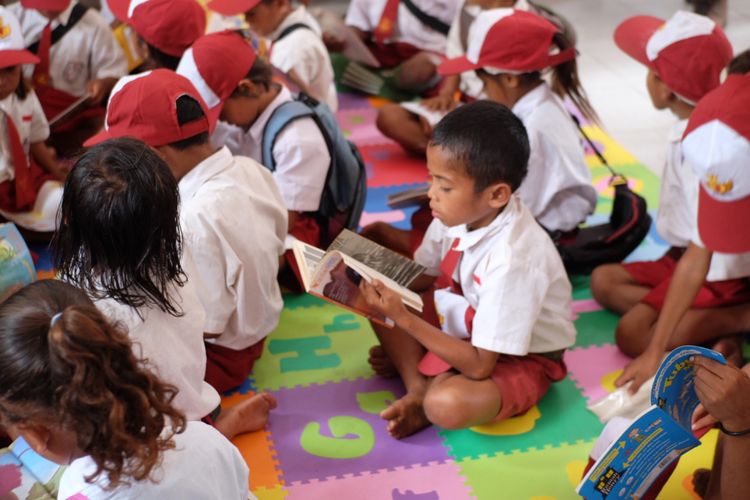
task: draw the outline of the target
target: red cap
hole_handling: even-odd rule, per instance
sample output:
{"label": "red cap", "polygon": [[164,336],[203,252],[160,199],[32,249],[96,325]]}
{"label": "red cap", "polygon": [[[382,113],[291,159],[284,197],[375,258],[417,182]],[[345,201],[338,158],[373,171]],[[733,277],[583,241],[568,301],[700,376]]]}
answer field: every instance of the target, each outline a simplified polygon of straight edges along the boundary
{"label": "red cap", "polygon": [[706,95],[691,114],[682,144],[682,153],[701,181],[698,211],[698,233],[705,247],[717,252],[730,253],[742,253],[750,251],[750,74],[729,76],[723,85]]}
{"label": "red cap", "polygon": [[[204,101],[189,80],[169,70],[158,69],[153,71],[121,78],[114,87],[108,103],[104,130],[86,141],[84,146],[88,147],[112,138],[131,137],[138,139],[153,147],[161,146],[189,138],[211,130],[207,108]],[[178,121],[176,105],[177,99],[185,94],[198,101],[206,116],[200,119],[181,125]]]}
{"label": "red cap", "polygon": [[62,12],[69,6],[72,0],[20,0],[21,6],[26,9],[54,11]]}
{"label": "red cap", "polygon": [[262,0],[212,0],[206,5],[209,9],[226,16],[232,16],[245,13],[257,6]]}
{"label": "red cap", "polygon": [[538,15],[524,11],[504,8],[483,11],[475,20],[470,28],[468,46],[465,56],[445,61],[438,68],[439,73],[445,75],[457,74],[482,68],[501,72],[518,74],[539,71],[576,58],[576,51],[571,48],[555,53],[550,53],[554,46],[552,39],[560,31],[555,25]]}
{"label": "red cap", "polygon": [[732,58],[732,47],[721,27],[708,17],[688,12],[678,11],[667,21],[651,16],[634,16],[621,23],[615,30],[614,39],[620,49],[655,72],[659,77],[672,91],[683,99],[693,104],[700,100],[704,95],[719,86],[721,73]]}
{"label": "red cap", "polygon": [[22,32],[18,21],[14,14],[5,7],[0,6],[0,68],[6,68],[22,64],[38,64],[39,58],[27,50],[26,51]]}
{"label": "red cap", "polygon": [[179,58],[199,38],[206,32],[206,12],[195,0],[109,0],[108,4],[113,13],[119,20],[129,23],[138,34],[149,44],[169,55]]}
{"label": "red cap", "polygon": [[218,119],[225,100],[232,95],[241,80],[245,78],[255,62],[256,54],[251,45],[238,33],[231,31],[225,31],[206,35],[197,40],[190,49],[185,52],[177,68],[177,72],[191,81],[209,108],[209,116],[214,124]]}

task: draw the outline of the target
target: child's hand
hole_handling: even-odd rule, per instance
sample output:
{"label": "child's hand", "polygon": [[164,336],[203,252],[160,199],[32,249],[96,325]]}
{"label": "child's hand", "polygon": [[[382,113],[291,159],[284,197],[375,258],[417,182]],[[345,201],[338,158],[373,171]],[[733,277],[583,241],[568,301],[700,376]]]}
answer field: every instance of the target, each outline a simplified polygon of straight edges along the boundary
{"label": "child's hand", "polygon": [[695,374],[695,390],[701,402],[710,415],[722,423],[725,428],[730,431],[740,431],[750,428],[750,376],[742,370],[732,365],[724,365],[713,360],[702,356],[696,356],[694,360]]}
{"label": "child's hand", "polygon": [[655,375],[662,360],[663,356],[662,352],[647,349],[646,351],[627,365],[620,376],[615,380],[615,386],[620,387],[631,381],[628,391],[631,395],[636,393],[642,384]]}
{"label": "child's hand", "polygon": [[423,105],[428,109],[432,111],[446,112],[450,111],[456,107],[456,103],[453,97],[453,93],[449,94],[440,94],[434,97],[427,99],[422,100],[421,103]]}
{"label": "child's hand", "polygon": [[89,97],[88,101],[91,105],[95,106],[101,104],[108,90],[107,82],[103,80],[92,80],[87,83],[86,87],[86,91]]}
{"label": "child's hand", "polygon": [[717,423],[717,419],[710,415],[703,405],[699,404],[696,408],[693,414],[692,419],[692,430],[696,430],[711,426],[711,427]]}
{"label": "child's hand", "polygon": [[360,289],[369,306],[374,310],[388,317],[397,323],[409,313],[404,305],[400,295],[386,287],[382,282],[375,280],[370,284],[363,280],[360,284]]}
{"label": "child's hand", "polygon": [[327,32],[323,32],[322,37],[323,42],[327,49],[331,52],[342,52],[346,48],[346,44],[344,40],[337,37]]}

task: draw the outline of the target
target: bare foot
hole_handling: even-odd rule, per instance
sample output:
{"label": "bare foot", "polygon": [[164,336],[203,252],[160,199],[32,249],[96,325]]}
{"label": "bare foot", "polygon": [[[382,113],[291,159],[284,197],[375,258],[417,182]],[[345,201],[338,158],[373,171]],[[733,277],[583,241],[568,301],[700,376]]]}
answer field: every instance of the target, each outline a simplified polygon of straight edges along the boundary
{"label": "bare foot", "polygon": [[250,398],[227,409],[223,409],[216,421],[215,426],[221,433],[229,439],[233,439],[237,435],[256,431],[264,428],[268,420],[270,411],[277,407],[277,401],[272,395],[263,392],[254,395]]}
{"label": "bare foot", "polygon": [[711,476],[711,470],[703,468],[699,468],[694,471],[693,475],[692,484],[694,492],[701,498],[705,498],[708,488]]}
{"label": "bare foot", "polygon": [[430,425],[430,423],[425,414],[423,406],[423,397],[408,394],[393,403],[387,408],[380,413],[380,417],[389,422],[387,428],[390,435],[396,439],[400,439],[411,435]]}
{"label": "bare foot", "polygon": [[368,362],[375,373],[382,378],[393,378],[398,376],[398,372],[390,359],[380,345],[375,345],[370,348]]}
{"label": "bare foot", "polygon": [[724,356],[728,362],[738,367],[742,367],[744,363],[742,348],[742,345],[744,334],[738,335],[723,337],[713,344],[711,348]]}

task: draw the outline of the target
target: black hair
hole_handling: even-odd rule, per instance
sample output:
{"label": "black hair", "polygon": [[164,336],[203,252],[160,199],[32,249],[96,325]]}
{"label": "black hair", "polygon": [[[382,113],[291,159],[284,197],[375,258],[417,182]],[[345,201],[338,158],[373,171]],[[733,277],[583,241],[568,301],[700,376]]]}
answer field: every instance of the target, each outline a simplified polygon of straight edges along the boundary
{"label": "black hair", "polygon": [[182,314],[171,295],[174,286],[183,286],[187,279],[181,265],[182,237],[179,224],[179,195],[176,180],[164,161],[146,144],[131,138],[121,138],[107,141],[91,148],[79,158],[65,183],[60,213],[60,224],[52,242],[56,268],[63,279],[77,285],[95,298],[110,298],[133,308],[154,306],[174,316]]}
{"label": "black hair", "polygon": [[157,67],[169,69],[175,72],[180,62],[181,57],[171,55],[164,52],[144,40],[149,51],[149,56]]}
{"label": "black hair", "polygon": [[[14,92],[19,99],[23,100],[27,97],[31,87],[28,82],[25,78],[21,69],[21,76],[18,84],[14,90]],[[0,68],[0,71],[9,71],[13,70],[16,66],[12,66],[4,68]],[[16,65],[19,67],[22,65]]]}
{"label": "black hair", "polygon": [[730,62],[728,66],[728,74],[746,74],[750,72],[750,48],[740,53],[733,58]]}
{"label": "black hair", "polygon": [[509,184],[512,190],[516,191],[526,175],[530,149],[526,129],[520,119],[504,105],[488,100],[483,100],[458,107],[443,118],[434,129],[429,145],[438,146],[447,151],[461,164],[464,171],[475,183],[475,191],[479,193],[492,184],[503,182]]}
{"label": "black hair", "polygon": [[[181,126],[194,121],[205,118],[205,114],[198,101],[189,95],[181,95],[176,102],[176,107],[178,123]],[[202,145],[209,142],[209,134],[207,130],[188,138],[168,144],[178,150],[185,150],[193,146]]]}
{"label": "black hair", "polygon": [[[270,63],[262,57],[256,57],[254,63],[245,77],[245,79],[249,80],[255,84],[263,87],[267,90],[270,89],[273,82],[273,69]],[[232,96],[240,96],[245,95],[238,86],[233,93]]]}

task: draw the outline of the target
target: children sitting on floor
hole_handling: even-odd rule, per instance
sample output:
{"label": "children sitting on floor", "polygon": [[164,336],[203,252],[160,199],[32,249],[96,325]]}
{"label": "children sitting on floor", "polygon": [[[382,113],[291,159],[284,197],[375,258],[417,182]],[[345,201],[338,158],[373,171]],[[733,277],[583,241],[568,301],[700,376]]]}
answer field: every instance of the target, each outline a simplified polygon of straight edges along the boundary
{"label": "children sitting on floor", "polygon": [[176,388],[161,381],[146,369],[133,353],[133,347],[126,334],[102,315],[83,292],[61,281],[47,280],[30,284],[0,306],[0,421],[15,436],[21,435],[37,453],[54,462],[67,466],[60,480],[58,498],[83,498],[87,499],[122,498],[154,499],[161,498],[227,499],[244,500],[253,496],[248,493],[248,468],[238,450],[222,435],[202,422],[189,422],[172,404]]}
{"label": "children sitting on floor", "polygon": [[[44,144],[49,135],[49,127],[36,94],[22,75],[22,64],[38,64],[39,59],[25,49],[21,29],[14,15],[4,7],[0,6],[0,55],[0,215],[15,222],[20,217],[19,213],[25,213],[34,209],[40,190],[46,184],[44,197],[59,197],[60,193],[55,194],[51,191],[59,191],[59,183],[47,181],[64,180],[65,174],[58,166],[53,151]],[[47,231],[54,230],[57,203],[53,203],[54,207],[48,213],[39,214],[47,220]]]}
{"label": "children sitting on floor", "polygon": [[405,437],[432,423],[448,429],[465,428],[511,417],[527,411],[540,400],[552,383],[566,377],[563,351],[574,343],[576,332],[571,320],[571,285],[554,244],[515,193],[525,177],[530,147],[523,124],[507,107],[485,100],[454,109],[437,125],[427,150],[428,168],[432,179],[429,194],[434,219],[414,259],[428,269],[416,286],[429,291],[423,294],[425,312],[421,318],[406,309],[398,295],[375,280],[371,286],[363,281],[361,287],[371,307],[392,319],[396,325],[395,331],[373,324],[382,348],[371,351],[373,368],[383,373],[389,363],[399,372],[408,393],[381,413],[393,437]]}
{"label": "children sitting on floor", "polygon": [[40,61],[36,66],[25,66],[25,74],[32,79],[34,87],[46,116],[50,120],[81,98],[87,95],[90,108],[53,126],[50,142],[62,157],[77,151],[84,140],[100,129],[104,114],[103,103],[117,79],[127,73],[126,60],[109,27],[97,11],[83,6],[74,0],[24,0],[9,7],[19,19],[27,46],[39,57]]}
{"label": "children sitting on floor", "polygon": [[180,222],[186,250],[193,257],[196,274],[187,276],[200,284],[197,294],[206,312],[205,332],[207,361],[205,380],[221,393],[237,387],[245,381],[262,352],[266,336],[276,327],[283,304],[277,279],[279,258],[284,252],[284,242],[287,232],[287,211],[269,170],[249,158],[232,156],[227,147],[216,150],[209,142],[209,123],[205,106],[197,92],[186,78],[161,68],[145,74],[122,78],[114,90],[107,109],[107,129],[88,141],[86,145],[117,137],[133,137],[153,147],[164,159],[177,180],[180,193]]}
{"label": "children sitting on floor", "polygon": [[[705,94],[718,87],[721,73],[732,57],[732,47],[720,27],[710,18],[687,12],[679,12],[667,21],[648,16],[636,16],[624,21],[615,31],[615,40],[619,48],[648,67],[647,88],[653,104],[658,109],[669,109],[678,119],[670,132],[656,225],[660,234],[671,247],[661,259],[654,261],[604,265],[594,270],[591,285],[593,297],[607,308],[623,316],[618,323],[616,335],[617,346],[627,355],[637,356],[644,352],[650,341],[649,333],[658,317],[677,265],[694,233],[698,183],[682,152],[681,139],[695,105]],[[741,271],[750,267],[748,257],[716,254],[701,292],[680,324],[670,349],[682,344],[699,343],[714,337],[737,332],[737,326],[728,317],[740,318],[742,310],[750,310],[750,288]]]}
{"label": "children sitting on floor", "polygon": [[[184,245],[179,225],[179,198],[177,182],[169,168],[156,152],[142,142],[132,139],[113,139],[93,147],[80,157],[66,181],[61,210],[61,225],[52,242],[56,268],[60,277],[84,290],[111,321],[116,321],[128,330],[138,358],[147,360],[158,376],[179,389],[173,404],[191,420],[208,419],[227,437],[263,428],[275,400],[267,394],[260,394],[226,410],[220,409],[218,392],[206,382],[205,314],[197,293],[201,286],[195,270],[189,246]],[[168,142],[181,140],[183,131],[176,126],[163,133],[170,135]]]}
{"label": "children sitting on floor", "polygon": [[208,7],[224,15],[234,15],[243,14],[251,29],[258,35],[270,39],[271,43],[269,61],[274,67],[287,74],[292,83],[302,91],[319,101],[327,104],[334,113],[338,108],[338,100],[330,57],[321,37],[322,33],[319,24],[303,5],[293,6],[291,0],[213,0]]}

